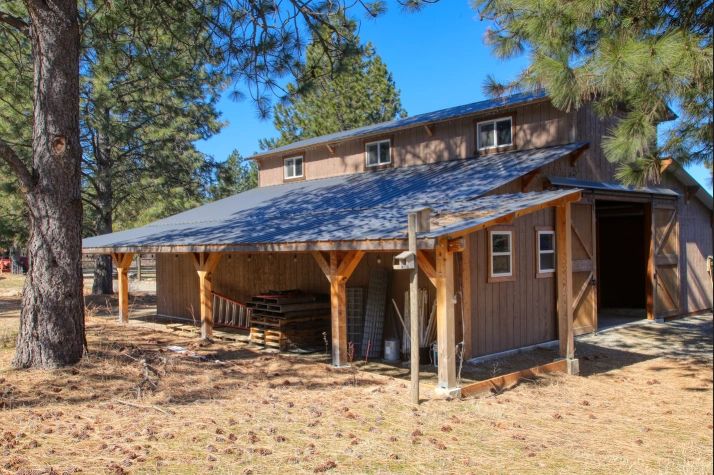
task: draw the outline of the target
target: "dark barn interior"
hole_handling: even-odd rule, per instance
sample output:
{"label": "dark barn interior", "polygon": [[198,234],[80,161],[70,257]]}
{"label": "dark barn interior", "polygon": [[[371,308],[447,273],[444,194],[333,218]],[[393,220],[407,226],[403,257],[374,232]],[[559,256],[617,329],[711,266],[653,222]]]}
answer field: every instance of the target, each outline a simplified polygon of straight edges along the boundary
{"label": "dark barn interior", "polygon": [[646,277],[646,238],[644,212],[644,206],[639,203],[612,201],[598,201],[596,207],[597,224],[598,270],[598,284],[599,327],[602,328],[631,319],[645,318],[646,293],[645,289]]}

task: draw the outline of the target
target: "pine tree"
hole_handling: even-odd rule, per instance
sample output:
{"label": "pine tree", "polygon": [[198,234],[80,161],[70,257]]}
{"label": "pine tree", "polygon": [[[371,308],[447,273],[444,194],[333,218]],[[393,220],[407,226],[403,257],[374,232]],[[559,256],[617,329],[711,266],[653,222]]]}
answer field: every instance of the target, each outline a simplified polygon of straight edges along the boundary
{"label": "pine tree", "polygon": [[[714,139],[712,81],[712,40],[714,13],[712,1],[666,0],[651,1],[591,0],[474,0],[474,7],[494,23],[485,38],[499,58],[508,58],[526,53],[530,55],[530,64],[515,81],[503,85],[490,77],[485,87],[492,95],[515,89],[545,88],[557,108],[569,110],[590,102],[601,117],[617,117],[617,123],[602,140],[607,158],[618,165],[618,179],[629,184],[642,184],[659,181],[660,160],[665,154],[686,163],[704,163],[711,168]],[[677,109],[681,115],[661,146],[657,146],[657,125],[671,116],[671,108]]]}
{"label": "pine tree", "polygon": [[224,163],[217,164],[215,182],[211,187],[211,199],[216,200],[231,196],[256,187],[258,183],[258,178],[257,167],[255,162],[242,156],[238,150],[233,150]]}
{"label": "pine tree", "polygon": [[[189,11],[181,13],[184,20],[168,31],[163,17],[155,14],[155,7],[149,2],[135,2],[131,0],[117,0],[106,6],[102,5],[84,13],[92,20],[85,28],[82,61],[81,118],[83,149],[85,232],[89,235],[103,234],[144,223],[201,203],[210,173],[210,165],[194,145],[195,140],[204,139],[219,131],[221,126],[215,106],[223,78],[214,71],[217,60],[205,51],[193,47],[194,39],[207,36],[204,24]],[[97,256],[96,261],[93,294],[112,293],[112,264],[110,256]],[[164,14],[178,15],[166,4]],[[137,36],[136,31],[148,32]]]}
{"label": "pine tree", "polygon": [[[306,61],[301,69],[300,80],[288,85],[286,98],[275,107],[273,124],[280,135],[276,138],[261,141],[261,148],[268,149],[294,142],[298,140],[386,121],[407,115],[401,105],[399,92],[389,71],[370,43],[362,46],[356,32],[356,23],[342,16],[339,27],[342,34],[331,37],[332,43],[326,46],[322,38],[328,36],[324,30],[315,34],[307,49]],[[333,51],[341,51],[340,57]]]}

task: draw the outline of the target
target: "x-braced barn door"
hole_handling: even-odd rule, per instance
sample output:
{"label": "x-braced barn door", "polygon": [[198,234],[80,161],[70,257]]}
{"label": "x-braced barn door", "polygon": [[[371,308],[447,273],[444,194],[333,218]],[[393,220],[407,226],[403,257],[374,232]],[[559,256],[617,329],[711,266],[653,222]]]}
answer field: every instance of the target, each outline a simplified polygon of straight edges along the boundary
{"label": "x-braced barn door", "polygon": [[593,332],[597,327],[597,303],[595,246],[595,211],[594,202],[580,202],[571,204],[572,234],[572,265],[573,287],[573,315],[574,319],[573,330],[575,335]]}
{"label": "x-braced barn door", "polygon": [[654,238],[652,244],[654,257],[653,261],[654,269],[654,291],[652,296],[653,308],[648,308],[648,318],[663,318],[680,313],[679,247],[679,229],[677,209],[675,203],[655,202],[652,208],[652,234]]}

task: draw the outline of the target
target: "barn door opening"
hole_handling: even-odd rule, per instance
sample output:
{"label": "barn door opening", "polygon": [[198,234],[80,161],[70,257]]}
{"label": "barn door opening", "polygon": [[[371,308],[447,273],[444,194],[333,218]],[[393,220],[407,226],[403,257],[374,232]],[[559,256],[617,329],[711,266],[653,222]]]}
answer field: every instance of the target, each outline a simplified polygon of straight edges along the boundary
{"label": "barn door opening", "polygon": [[597,278],[599,283],[598,312],[599,329],[610,327],[646,318],[646,296],[647,262],[650,234],[647,230],[648,222],[645,213],[645,205],[640,203],[613,201],[598,201],[596,205],[598,254]]}

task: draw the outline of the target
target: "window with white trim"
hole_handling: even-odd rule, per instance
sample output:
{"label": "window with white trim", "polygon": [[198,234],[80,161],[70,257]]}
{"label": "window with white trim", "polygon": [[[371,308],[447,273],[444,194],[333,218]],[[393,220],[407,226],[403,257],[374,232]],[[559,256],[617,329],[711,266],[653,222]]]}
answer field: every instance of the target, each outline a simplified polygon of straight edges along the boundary
{"label": "window with white trim", "polygon": [[538,274],[545,274],[554,273],[556,264],[555,249],[555,233],[551,230],[537,230],[538,260],[537,264],[538,268]]}
{"label": "window with white trim", "polygon": [[366,143],[365,148],[366,166],[370,167],[373,166],[385,165],[391,163],[390,139]]}
{"label": "window with white trim", "polygon": [[491,149],[495,149],[512,145],[512,119],[510,117],[480,122],[477,125],[477,147],[479,151]]}
{"label": "window with white trim", "polygon": [[303,156],[295,156],[297,157],[284,158],[284,178],[287,179],[298,178],[303,177]]}
{"label": "window with white trim", "polygon": [[513,275],[512,231],[507,231],[495,230],[490,232],[490,277],[509,277]]}

